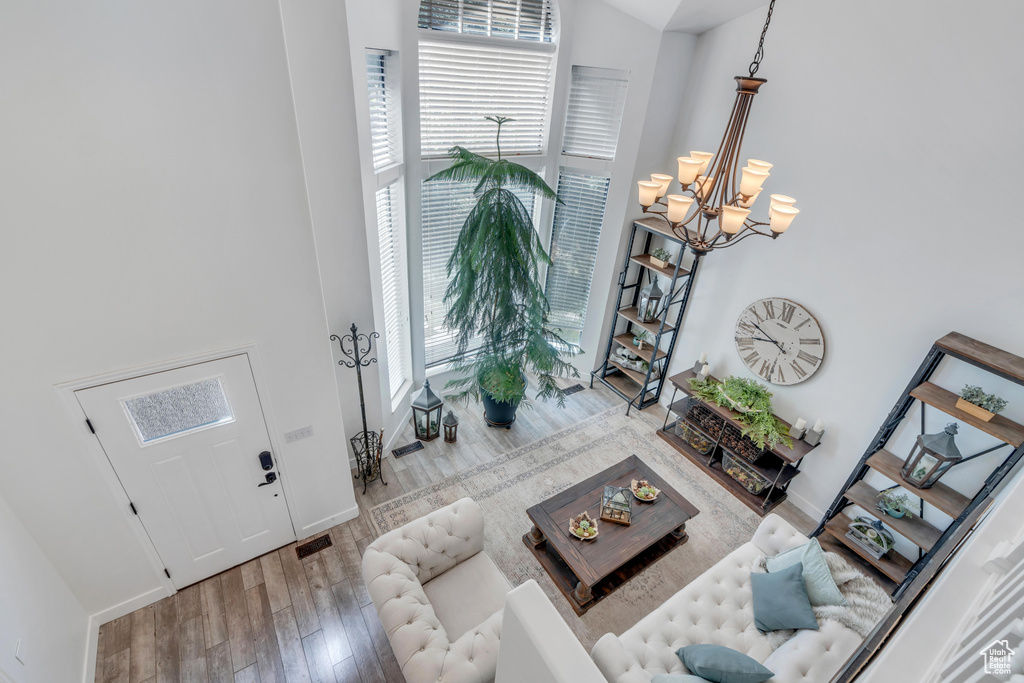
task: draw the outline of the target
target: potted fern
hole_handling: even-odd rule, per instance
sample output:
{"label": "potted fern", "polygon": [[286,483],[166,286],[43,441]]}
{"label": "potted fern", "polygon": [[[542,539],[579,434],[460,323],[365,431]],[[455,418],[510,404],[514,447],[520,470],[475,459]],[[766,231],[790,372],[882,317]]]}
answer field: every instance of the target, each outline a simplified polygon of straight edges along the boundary
{"label": "potted fern", "polygon": [[556,398],[559,406],[564,406],[565,394],[555,381],[557,376],[579,376],[577,370],[561,356],[574,354],[574,347],[562,339],[547,324],[549,305],[539,273],[540,265],[552,263],[533,226],[532,217],[512,188],[519,189],[558,201],[556,194],[537,174],[523,166],[500,158],[500,127],[511,118],[488,116],[497,126],[497,159],[491,159],[457,146],[449,150],[452,166],[431,176],[427,181],[477,182],[474,191],[477,201],[463,224],[447,266],[450,281],[444,300],[448,310],[443,323],[453,333],[457,346],[456,358],[449,367],[461,376],[448,382],[446,388],[457,391],[447,398],[467,403],[470,398],[481,400],[488,425],[510,428],[520,404],[528,407],[526,372],[534,373],[538,383],[536,399]]}

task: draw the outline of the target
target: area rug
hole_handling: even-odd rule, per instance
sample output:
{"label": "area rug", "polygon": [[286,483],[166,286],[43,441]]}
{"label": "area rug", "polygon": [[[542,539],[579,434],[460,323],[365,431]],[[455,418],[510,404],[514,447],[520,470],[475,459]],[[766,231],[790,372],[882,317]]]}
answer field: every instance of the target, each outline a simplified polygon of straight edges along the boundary
{"label": "area rug", "polygon": [[[384,533],[466,496],[479,502],[485,515],[486,551],[514,586],[535,578],[587,650],[605,633],[622,633],[734,549],[750,540],[760,520],[755,514],[655,434],[661,423],[649,414],[634,412],[628,418],[621,406],[593,416],[573,426],[436,483],[405,494],[371,509],[369,518],[378,533]],[[686,524],[689,541],[628,581],[583,616],[578,617],[521,539],[531,526],[524,510],[635,453],[699,509],[699,515]]]}

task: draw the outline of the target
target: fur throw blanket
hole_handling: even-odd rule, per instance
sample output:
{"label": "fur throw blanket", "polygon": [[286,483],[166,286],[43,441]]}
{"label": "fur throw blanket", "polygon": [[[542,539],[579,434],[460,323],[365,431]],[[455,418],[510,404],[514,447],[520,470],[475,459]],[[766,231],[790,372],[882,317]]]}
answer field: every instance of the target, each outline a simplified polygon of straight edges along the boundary
{"label": "fur throw blanket", "polygon": [[[842,557],[834,553],[825,551],[824,555],[828,568],[840,591],[848,604],[844,606],[813,606],[813,612],[819,623],[823,620],[835,621],[866,638],[891,607],[893,603],[888,593],[881,588],[876,582],[866,576]],[[796,630],[780,630],[766,634],[773,651],[795,635]],[[762,557],[756,564],[752,571],[766,573],[766,558]]]}

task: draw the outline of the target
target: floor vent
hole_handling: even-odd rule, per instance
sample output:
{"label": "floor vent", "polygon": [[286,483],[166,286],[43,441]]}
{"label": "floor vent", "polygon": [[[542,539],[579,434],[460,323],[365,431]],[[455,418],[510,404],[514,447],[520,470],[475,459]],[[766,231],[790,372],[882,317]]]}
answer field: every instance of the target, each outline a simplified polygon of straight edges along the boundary
{"label": "floor vent", "polygon": [[574,385],[565,389],[564,392],[565,395],[571,395],[579,392],[584,390],[586,388],[581,384],[578,383]]}
{"label": "floor vent", "polygon": [[392,453],[395,458],[399,458],[416,451],[423,449],[423,444],[418,440],[405,446],[392,450]]}
{"label": "floor vent", "polygon": [[296,547],[297,556],[300,560],[324,549],[332,546],[332,542],[329,535],[325,535]]}

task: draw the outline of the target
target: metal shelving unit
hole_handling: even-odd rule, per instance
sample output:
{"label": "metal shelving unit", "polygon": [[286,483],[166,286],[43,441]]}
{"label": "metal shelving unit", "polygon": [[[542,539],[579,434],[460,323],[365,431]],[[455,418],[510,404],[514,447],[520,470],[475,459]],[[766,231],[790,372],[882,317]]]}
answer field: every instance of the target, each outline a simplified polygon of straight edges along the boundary
{"label": "metal shelving unit", "polygon": [[[601,364],[591,374],[591,388],[595,378],[627,401],[627,415],[633,407],[642,410],[659,400],[701,255],[692,252],[660,216],[650,216],[633,222],[629,239],[618,281],[618,289],[613,319]],[[641,289],[658,274],[670,279],[659,316],[654,322],[646,323],[639,318],[638,307]],[[670,251],[678,247],[675,263],[662,268],[651,261],[649,254],[655,236],[664,238]],[[612,355],[617,346],[622,346],[649,364],[645,373],[620,365]],[[655,343],[640,350],[632,341],[638,329],[654,334]],[[687,254],[692,258],[688,267],[682,267]]]}

